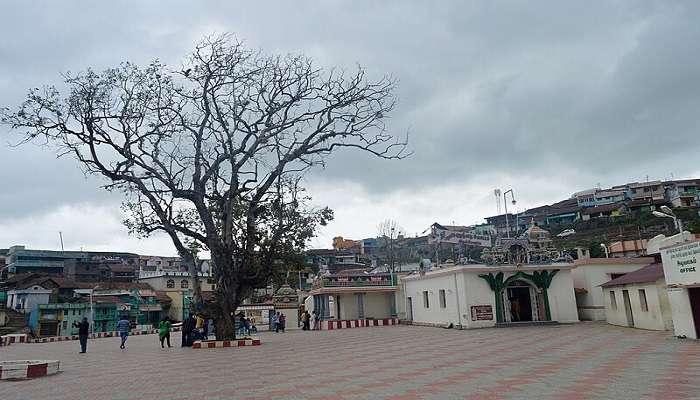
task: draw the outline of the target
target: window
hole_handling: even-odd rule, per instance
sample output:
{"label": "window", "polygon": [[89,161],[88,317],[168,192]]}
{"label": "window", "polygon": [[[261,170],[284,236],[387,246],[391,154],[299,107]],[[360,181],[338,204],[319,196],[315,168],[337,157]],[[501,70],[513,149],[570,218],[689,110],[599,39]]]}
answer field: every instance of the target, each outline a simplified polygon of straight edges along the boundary
{"label": "window", "polygon": [[614,291],[610,291],[610,297],[611,307],[613,310],[617,310],[617,307],[615,295]]}
{"label": "window", "polygon": [[182,280],[180,284],[180,287],[183,289],[185,289],[189,287],[189,284],[187,280]]}
{"label": "window", "polygon": [[648,310],[648,306],[647,301],[646,294],[644,289],[640,289],[638,290],[640,301],[640,303],[642,311],[647,312]]}
{"label": "window", "polygon": [[169,279],[166,284],[166,287],[169,288],[175,288],[175,284],[174,280],[170,279]]}
{"label": "window", "polygon": [[423,291],[423,298],[424,308],[429,308],[429,298],[428,291]]}
{"label": "window", "polygon": [[440,308],[446,308],[446,299],[445,290],[439,290],[439,296]]}
{"label": "window", "polygon": [[66,330],[68,328],[68,324],[67,321],[63,321],[62,326],[63,324],[63,330]]}

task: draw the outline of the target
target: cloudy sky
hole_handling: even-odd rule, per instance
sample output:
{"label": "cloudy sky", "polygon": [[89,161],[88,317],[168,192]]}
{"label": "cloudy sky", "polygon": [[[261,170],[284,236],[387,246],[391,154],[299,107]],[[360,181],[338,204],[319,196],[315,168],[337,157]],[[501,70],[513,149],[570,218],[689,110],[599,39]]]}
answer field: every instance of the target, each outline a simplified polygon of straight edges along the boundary
{"label": "cloudy sky", "polygon": [[[433,222],[471,224],[497,212],[493,188],[514,189],[519,210],[560,200],[581,189],[649,179],[699,177],[700,69],[700,2],[661,2],[625,1],[568,2],[490,1],[475,2],[344,1],[252,2],[165,2],[3,2],[0,14],[0,106],[16,106],[29,88],[59,82],[61,72],[113,66],[126,59],[143,65],[156,57],[175,67],[204,34],[233,32],[249,46],[270,53],[303,53],[315,59],[319,66],[351,68],[358,63],[374,74],[389,73],[399,79],[399,104],[388,125],[397,136],[409,132],[413,157],[400,161],[384,161],[348,151],[331,158],[327,168],[309,175],[306,182],[316,203],[333,207],[336,218],[311,245],[327,248],[333,235],[355,238],[375,236],[380,220],[394,218],[410,234],[419,233]],[[13,147],[19,138],[4,126],[0,128],[0,248],[21,243],[33,248],[59,249],[58,231],[62,231],[66,249],[118,250],[167,255],[175,253],[168,240],[160,236],[141,241],[129,236],[121,224],[120,197],[100,190],[100,179],[85,177],[73,159],[58,159],[51,149],[35,145]]]}

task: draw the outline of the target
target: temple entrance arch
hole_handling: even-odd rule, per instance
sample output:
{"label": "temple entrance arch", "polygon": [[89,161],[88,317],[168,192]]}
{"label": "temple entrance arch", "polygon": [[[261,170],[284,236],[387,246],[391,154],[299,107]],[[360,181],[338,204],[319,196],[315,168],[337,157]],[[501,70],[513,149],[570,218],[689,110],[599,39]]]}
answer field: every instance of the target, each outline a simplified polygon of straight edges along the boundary
{"label": "temple entrance arch", "polygon": [[508,279],[505,284],[502,295],[503,299],[504,322],[524,322],[539,321],[546,318],[540,318],[540,315],[544,315],[540,311],[542,301],[539,290],[534,283],[521,277],[514,279]]}

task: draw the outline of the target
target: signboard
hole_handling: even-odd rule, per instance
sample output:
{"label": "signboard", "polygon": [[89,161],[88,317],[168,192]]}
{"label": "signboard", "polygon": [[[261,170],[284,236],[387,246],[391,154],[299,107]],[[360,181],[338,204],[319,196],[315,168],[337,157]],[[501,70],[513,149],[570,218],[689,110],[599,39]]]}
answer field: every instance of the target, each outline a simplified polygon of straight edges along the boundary
{"label": "signboard", "polygon": [[661,251],[665,278],[668,285],[683,285],[696,284],[700,283],[700,241],[695,241],[666,248]]}
{"label": "signboard", "polygon": [[432,233],[429,239],[430,244],[436,242],[441,243],[464,244],[485,247],[491,247],[491,240],[489,236],[477,234],[470,231],[456,230],[451,230],[438,224],[434,224],[432,227]]}
{"label": "signboard", "polygon": [[472,321],[493,320],[493,311],[491,305],[478,305],[476,306],[471,306],[471,317]]}

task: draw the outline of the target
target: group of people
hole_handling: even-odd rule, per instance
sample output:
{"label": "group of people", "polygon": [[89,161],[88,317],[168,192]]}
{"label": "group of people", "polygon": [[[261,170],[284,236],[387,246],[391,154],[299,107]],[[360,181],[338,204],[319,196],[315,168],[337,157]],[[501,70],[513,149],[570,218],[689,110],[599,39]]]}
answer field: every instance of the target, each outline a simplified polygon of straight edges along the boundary
{"label": "group of people", "polygon": [[[320,319],[315,310],[310,315],[308,311],[305,311],[302,315],[302,330],[321,330],[320,323]],[[310,325],[313,323],[313,326]]]}
{"label": "group of people", "polygon": [[183,321],[182,328],[182,347],[191,347],[195,341],[203,340],[207,340],[209,335],[213,334],[214,328],[213,320],[202,313],[195,314],[191,314]]}
{"label": "group of people", "polygon": [[285,332],[286,322],[286,317],[283,313],[277,312],[273,317],[272,322],[276,333],[282,332],[283,333]]}
{"label": "group of people", "polygon": [[[87,343],[90,331],[90,325],[87,318],[85,316],[82,321],[73,323],[73,327],[78,328],[79,341],[81,350],[80,351],[81,354],[87,352]],[[125,345],[131,329],[131,322],[127,315],[122,315],[117,323],[116,328],[121,340],[120,349],[125,349]]]}
{"label": "group of people", "polygon": [[[200,340],[207,340],[209,335],[213,335],[214,329],[213,320],[202,313],[190,314],[182,323],[182,347],[191,347],[194,342]],[[238,322],[238,334],[247,335],[258,332],[254,319],[247,317],[242,312],[236,315]],[[87,318],[83,318],[81,322],[74,322],[73,326],[77,328],[81,349],[80,353],[87,353],[87,342],[90,330],[90,326]],[[161,347],[165,348],[165,343],[171,348],[170,335],[172,328],[172,323],[166,315],[159,324],[158,330]],[[121,340],[120,349],[124,349],[132,324],[127,315],[122,315],[117,323],[116,328]],[[315,310],[311,315],[307,310],[302,315],[302,330],[320,330],[320,319]],[[285,332],[287,317],[278,311],[273,317],[272,321],[275,332]]]}
{"label": "group of people", "polygon": [[235,324],[237,328],[236,333],[240,335],[250,335],[258,332],[255,319],[246,316],[243,312],[239,312],[236,316]]}

